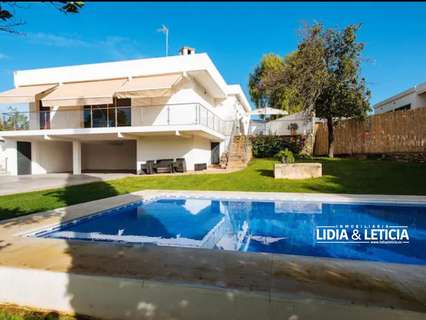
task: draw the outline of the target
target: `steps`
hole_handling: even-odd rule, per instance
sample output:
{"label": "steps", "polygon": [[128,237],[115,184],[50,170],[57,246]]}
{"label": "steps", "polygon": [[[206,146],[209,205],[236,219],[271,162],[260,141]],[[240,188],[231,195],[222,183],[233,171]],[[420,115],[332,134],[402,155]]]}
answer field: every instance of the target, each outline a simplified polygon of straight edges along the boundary
{"label": "steps", "polygon": [[250,141],[248,136],[240,135],[238,136],[234,136],[231,144],[229,154],[225,154],[226,160],[226,168],[234,169],[246,167],[247,163],[251,160],[252,156],[251,146]]}

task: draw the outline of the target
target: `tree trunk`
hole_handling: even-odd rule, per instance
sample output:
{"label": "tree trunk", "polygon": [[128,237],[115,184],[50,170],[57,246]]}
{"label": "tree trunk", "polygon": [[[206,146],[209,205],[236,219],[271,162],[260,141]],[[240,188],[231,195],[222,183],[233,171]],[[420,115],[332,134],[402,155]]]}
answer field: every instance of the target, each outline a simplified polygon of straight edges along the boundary
{"label": "tree trunk", "polygon": [[334,128],[332,119],[327,119],[328,137],[328,156],[331,158],[335,157],[334,156]]}

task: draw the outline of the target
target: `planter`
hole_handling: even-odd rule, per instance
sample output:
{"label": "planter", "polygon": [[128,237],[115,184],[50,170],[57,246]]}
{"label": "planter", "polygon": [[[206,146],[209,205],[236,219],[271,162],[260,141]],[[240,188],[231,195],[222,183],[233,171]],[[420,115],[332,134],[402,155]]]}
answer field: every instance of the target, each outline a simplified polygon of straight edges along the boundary
{"label": "planter", "polygon": [[280,163],[282,164],[274,164],[274,179],[305,179],[321,177],[322,175],[322,163],[298,163],[286,164]]}

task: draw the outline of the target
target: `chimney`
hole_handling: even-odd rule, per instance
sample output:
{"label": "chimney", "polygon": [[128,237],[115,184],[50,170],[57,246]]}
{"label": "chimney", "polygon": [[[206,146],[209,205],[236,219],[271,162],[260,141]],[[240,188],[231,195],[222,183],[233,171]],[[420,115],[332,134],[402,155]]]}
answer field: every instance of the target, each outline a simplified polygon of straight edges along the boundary
{"label": "chimney", "polygon": [[195,54],[195,49],[190,47],[185,46],[183,47],[179,50],[179,55],[190,55]]}

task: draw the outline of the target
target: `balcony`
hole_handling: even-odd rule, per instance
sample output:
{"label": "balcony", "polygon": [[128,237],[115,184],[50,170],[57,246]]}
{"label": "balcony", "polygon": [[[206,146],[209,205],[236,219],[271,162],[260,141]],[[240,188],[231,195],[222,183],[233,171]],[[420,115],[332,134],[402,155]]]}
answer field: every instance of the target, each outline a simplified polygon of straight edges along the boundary
{"label": "balcony", "polygon": [[191,126],[196,126],[203,129],[208,129],[225,136],[229,135],[232,129],[233,121],[225,121],[211,111],[206,107],[198,103],[190,103],[186,104],[175,104],[155,106],[134,106],[130,107],[126,106],[106,105],[86,106],[76,109],[68,110],[64,107],[57,109],[53,109],[35,112],[10,112],[1,114],[0,125],[0,131],[42,130],[44,134],[49,134],[52,130],[71,129],[114,128],[156,128],[158,132],[163,129],[166,131],[171,128],[187,128]]}

